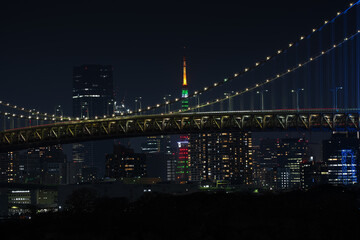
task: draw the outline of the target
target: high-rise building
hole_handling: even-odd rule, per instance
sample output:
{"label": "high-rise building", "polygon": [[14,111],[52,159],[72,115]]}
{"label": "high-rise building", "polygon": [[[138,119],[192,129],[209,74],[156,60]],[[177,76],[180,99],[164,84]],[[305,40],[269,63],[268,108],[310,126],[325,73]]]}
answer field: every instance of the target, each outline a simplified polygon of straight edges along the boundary
{"label": "high-rise building", "polygon": [[334,133],[329,140],[323,141],[323,159],[327,168],[328,182],[329,184],[340,185],[344,185],[355,184],[359,182],[359,167],[360,141],[355,135],[347,133]]}
{"label": "high-rise building", "polygon": [[[187,135],[181,135],[179,140],[178,143],[178,150],[176,168],[175,173],[176,177],[176,181],[180,183],[186,183],[189,179],[189,164],[188,157],[189,151],[188,153],[189,136]],[[187,98],[188,96],[188,86],[187,82],[186,65],[186,59],[184,56],[183,61],[183,72],[182,93],[182,98]],[[182,108],[183,110],[187,110],[189,106],[189,102],[188,99],[183,99],[182,102]]]}
{"label": "high-rise building", "polygon": [[113,75],[113,70],[111,65],[83,65],[78,67],[74,67],[73,72],[73,113],[74,117],[84,118],[89,117],[87,118],[98,116],[109,115],[113,115],[114,98]]}
{"label": "high-rise building", "polygon": [[[114,111],[114,98],[113,75],[113,70],[111,65],[83,65],[81,66],[74,67],[73,72],[73,92],[72,96],[73,108],[73,117],[80,118],[93,118],[97,116],[112,115]],[[99,171],[101,167],[103,159],[96,159],[96,156],[102,156],[104,155],[95,151],[95,146],[99,145],[102,143],[87,142],[85,143],[81,143],[73,144],[73,162],[76,163],[81,164],[81,169],[82,181],[92,181]],[[111,141],[107,141],[109,145]],[[97,149],[101,149],[101,147],[97,147]]]}
{"label": "high-rise building", "polygon": [[18,181],[20,183],[32,183],[36,184],[57,185],[66,183],[67,165],[67,158],[60,144],[55,146],[35,148],[28,149],[27,151],[19,156]]}
{"label": "high-rise building", "polygon": [[286,138],[282,139],[276,138],[278,139],[261,139],[260,143],[259,152],[254,163],[254,180],[257,186],[270,190],[275,189],[281,190],[294,189],[298,189],[306,185],[310,185],[307,178],[311,178],[310,174],[312,171],[312,165],[304,164],[309,161],[308,146],[308,141],[302,138]]}
{"label": "high-rise building", "polygon": [[119,180],[123,178],[132,178],[145,177],[147,176],[146,155],[141,153],[135,153],[133,149],[127,148],[119,144],[120,145],[114,145],[113,152],[112,154],[106,154],[106,177],[115,179]]}
{"label": "high-rise building", "polygon": [[189,180],[195,182],[211,182],[215,183],[219,181],[226,181],[230,184],[239,185],[252,183],[252,173],[253,169],[252,156],[252,142],[251,133],[235,132],[222,132],[224,133],[191,134],[189,138],[189,153],[190,173]]}
{"label": "high-rise building", "polygon": [[279,167],[277,170],[277,185],[278,189],[299,189],[301,186],[301,164],[303,161],[308,159],[308,141],[302,138],[285,138],[280,140],[279,151],[277,152],[278,158]]}
{"label": "high-rise building", "polygon": [[60,145],[54,145],[56,146],[47,147],[43,156],[43,160],[42,167],[43,171],[42,178],[42,184],[51,185],[53,185],[66,184],[67,176],[66,177],[67,171],[67,157],[63,150],[62,146]]}
{"label": "high-rise building", "polygon": [[260,144],[257,150],[256,157],[254,157],[254,184],[259,187],[269,190],[275,189],[276,188],[278,161],[278,153],[280,146],[280,139],[260,139]]}
{"label": "high-rise building", "polygon": [[9,152],[7,153],[1,153],[0,156],[0,182],[5,183],[17,182],[19,177],[18,174],[19,164],[18,153],[16,152]]}
{"label": "high-rise building", "polygon": [[160,135],[162,136],[153,136],[147,137],[145,142],[141,145],[142,152],[146,154],[148,174],[148,177],[160,177],[164,181],[175,181],[175,176],[174,174],[175,170],[175,166],[176,160],[171,147],[171,140],[170,136]]}
{"label": "high-rise building", "polygon": [[314,160],[313,156],[310,156],[309,160],[303,160],[301,164],[300,163],[301,171],[301,188],[305,190],[309,189],[313,186],[321,184],[325,184],[326,182],[324,178],[322,173],[324,172],[325,167],[323,163],[324,162],[318,162]]}

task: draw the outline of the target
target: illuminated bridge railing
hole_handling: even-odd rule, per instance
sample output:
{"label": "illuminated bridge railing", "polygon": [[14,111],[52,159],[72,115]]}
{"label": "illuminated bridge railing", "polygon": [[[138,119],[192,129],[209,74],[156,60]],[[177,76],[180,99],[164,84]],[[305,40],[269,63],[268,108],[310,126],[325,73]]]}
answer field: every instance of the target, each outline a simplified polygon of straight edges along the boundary
{"label": "illuminated bridge railing", "polygon": [[358,131],[360,122],[359,115],[359,109],[340,109],[336,111],[333,109],[310,109],[301,111],[291,110],[254,111],[210,112],[148,115],[140,116],[142,115],[92,120],[84,120],[54,123],[45,125],[15,129],[0,132],[0,151],[3,152],[56,144],[62,144],[79,142],[112,138],[117,138],[171,134],[180,134],[229,131],[269,131],[296,130],[300,131],[317,130],[333,130]]}

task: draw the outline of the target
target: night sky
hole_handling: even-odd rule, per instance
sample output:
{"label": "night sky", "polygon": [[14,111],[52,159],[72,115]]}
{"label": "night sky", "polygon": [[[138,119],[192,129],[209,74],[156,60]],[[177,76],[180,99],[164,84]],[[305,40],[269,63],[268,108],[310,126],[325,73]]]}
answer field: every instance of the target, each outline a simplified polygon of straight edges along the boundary
{"label": "night sky", "polygon": [[260,1],[237,1],[237,3],[193,3],[196,1],[170,1],[163,3],[153,1],[126,3],[122,1],[51,1],[44,2],[34,1],[9,1],[2,3],[0,15],[1,22],[0,55],[1,86],[0,90],[1,100],[23,106],[53,113],[55,104],[63,104],[66,116],[71,114],[72,78],[72,66],[84,64],[113,64],[117,99],[125,98],[128,105],[132,108],[135,96],[142,96],[145,105],[158,103],[165,94],[180,95],[182,71],[183,46],[187,46],[188,70],[188,78],[190,91],[220,80],[285,46],[324,21],[335,16],[336,12],[346,9],[351,1],[327,1],[323,0],[311,1]]}

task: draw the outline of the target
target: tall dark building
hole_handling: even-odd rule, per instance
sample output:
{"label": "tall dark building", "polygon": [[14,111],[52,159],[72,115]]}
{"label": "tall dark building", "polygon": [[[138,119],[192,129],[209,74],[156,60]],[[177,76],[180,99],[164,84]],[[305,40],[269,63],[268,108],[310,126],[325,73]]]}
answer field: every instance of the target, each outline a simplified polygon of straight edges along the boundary
{"label": "tall dark building", "polygon": [[259,187],[269,190],[276,189],[276,178],[278,165],[278,161],[279,153],[278,153],[280,146],[280,139],[261,139],[260,142],[259,148],[254,159],[254,184]]}
{"label": "tall dark building", "polygon": [[[114,98],[113,75],[113,70],[111,65],[81,65],[83,66],[74,67],[73,72],[73,94],[72,98],[73,104],[73,117],[80,118],[93,118],[97,116],[112,115],[114,111]],[[103,159],[96,159],[104,155],[95,151],[95,146],[102,143],[86,142],[86,143],[73,144],[73,159],[74,163],[81,164],[82,176],[83,181],[91,181],[98,173],[101,167]],[[101,149],[101,147],[96,147],[97,149]]]}
{"label": "tall dark building", "polygon": [[111,65],[83,65],[79,67],[74,67],[73,72],[73,116],[81,118],[91,118],[96,116],[111,115],[113,114],[114,98],[113,75],[113,70]]}
{"label": "tall dark building", "polygon": [[315,162],[312,156],[308,159],[310,160],[305,160],[300,164],[301,170],[301,188],[307,190],[305,189],[309,189],[314,186],[321,184],[325,184],[326,182],[324,178],[322,173],[325,172],[325,168],[323,162]]}
{"label": "tall dark building", "polygon": [[175,181],[175,174],[176,160],[173,149],[171,147],[171,143],[170,136],[160,135],[162,136],[151,136],[146,138],[146,142],[142,143],[141,150],[142,148],[142,152],[146,154],[148,174],[148,177],[160,177],[164,181]]}

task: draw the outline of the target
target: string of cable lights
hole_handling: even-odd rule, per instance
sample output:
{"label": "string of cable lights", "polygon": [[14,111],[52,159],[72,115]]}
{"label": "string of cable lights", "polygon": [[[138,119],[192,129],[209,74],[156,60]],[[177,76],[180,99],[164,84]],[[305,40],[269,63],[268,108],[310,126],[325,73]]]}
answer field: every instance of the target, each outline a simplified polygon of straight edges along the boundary
{"label": "string of cable lights", "polygon": [[214,83],[211,85],[200,90],[195,91],[191,94],[186,97],[177,98],[161,103],[141,109],[138,109],[130,112],[129,114],[133,114],[140,113],[156,109],[172,104],[183,101],[183,100],[195,97],[200,94],[202,94],[230,82],[235,79],[245,75],[247,73],[252,71],[256,69],[278,56],[295,46],[305,39],[309,39],[311,36],[320,31],[326,26],[334,22],[338,18],[345,14],[352,8],[357,5],[360,5],[360,0],[355,3],[351,3],[347,9],[342,12],[338,12],[334,18],[329,21],[326,20],[320,27],[314,28],[307,34],[303,35],[297,40],[288,44],[288,46],[282,49],[278,50],[272,55],[269,56],[262,60],[258,61],[250,67],[247,67],[241,71],[233,75],[226,78],[222,81]]}
{"label": "string of cable lights", "polygon": [[187,110],[179,109],[175,111],[174,111],[170,113],[179,112],[185,112],[194,110],[212,105],[229,99],[238,96],[256,89],[268,84],[289,74],[299,69],[316,60],[332,51],[337,48],[341,46],[348,41],[354,38],[358,35],[360,34],[360,30],[357,31],[357,32],[350,36],[345,38],[342,42],[339,43],[332,46],[332,47],[325,51],[323,51],[319,54],[315,56],[310,58],[306,61],[302,63],[300,63],[294,67],[289,69],[284,72],[277,74],[273,77],[265,80],[265,81],[258,83],[251,87],[249,87],[241,91],[236,92],[232,95],[228,95],[222,98],[219,98],[213,101],[209,101],[205,103],[203,103],[193,107],[189,107]]}
{"label": "string of cable lights", "polygon": [[[0,116],[4,117],[6,119],[4,120],[5,122],[7,117],[8,118],[7,120],[11,121],[17,119],[30,121],[31,122],[33,120],[39,121],[44,121],[53,123],[55,122],[74,121],[86,120],[90,120],[91,119],[87,117],[83,119],[78,118],[60,117],[51,116],[31,115],[17,114],[8,112],[4,112],[0,111]],[[96,117],[93,119],[104,119],[110,117],[105,115],[102,117]],[[34,127],[35,126],[39,126],[39,125],[37,121],[36,124],[32,123]],[[115,115],[112,115],[112,117],[115,117]],[[41,122],[39,123],[42,124]]]}
{"label": "string of cable lights", "polygon": [[54,119],[63,121],[67,121],[73,119],[70,117],[65,117],[55,116],[55,114],[53,114],[43,113],[34,109],[29,109],[8,103],[4,102],[5,101],[0,101],[0,105],[4,106],[13,110],[16,111],[25,112],[22,114],[18,114],[7,112],[6,111],[7,115],[13,115],[20,118],[31,118],[35,119],[37,118],[48,119]]}
{"label": "string of cable lights", "polygon": [[[35,115],[31,116],[31,115],[18,114],[7,112],[0,112],[0,115],[4,116],[4,117],[20,119],[36,120],[49,121],[67,121],[72,119],[65,119],[60,117],[48,116]],[[74,118],[73,120],[75,120]]]}
{"label": "string of cable lights", "polygon": [[[350,3],[350,5],[347,9],[342,12],[338,12],[334,18],[329,21],[325,21],[320,27],[314,28],[307,34],[303,35],[295,41],[288,44],[288,46],[282,49],[278,50],[272,55],[269,56],[264,59],[257,62],[251,66],[246,68],[241,71],[230,76],[219,82],[214,83],[211,85],[200,90],[195,91],[191,94],[186,97],[177,98],[161,103],[156,104],[152,106],[148,106],[144,108],[136,109],[128,113],[124,113],[121,115],[128,115],[146,112],[183,101],[183,100],[192,98],[209,91],[215,88],[219,87],[256,69],[263,65],[269,61],[285,52],[305,39],[309,39],[311,36],[320,31],[326,26],[334,22],[338,18],[345,14],[352,8],[357,5],[360,5],[360,0],[355,3]],[[75,119],[67,116],[60,117],[52,114],[44,113],[34,109],[29,109],[15,105],[2,101],[0,101],[0,105],[30,114],[32,115],[26,116],[31,118],[41,117],[44,119],[54,118],[58,121],[70,121]],[[37,116],[30,116],[35,115]]]}

